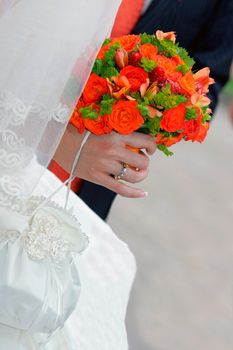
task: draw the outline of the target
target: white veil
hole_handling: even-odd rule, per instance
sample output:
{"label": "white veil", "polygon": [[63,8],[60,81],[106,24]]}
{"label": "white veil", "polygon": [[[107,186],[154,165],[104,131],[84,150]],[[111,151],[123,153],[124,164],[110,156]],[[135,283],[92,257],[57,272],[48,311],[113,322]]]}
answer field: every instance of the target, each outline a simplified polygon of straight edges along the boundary
{"label": "white veil", "polygon": [[98,50],[104,39],[109,33],[121,0],[0,0],[0,205],[14,208],[18,201],[26,199],[31,193],[49,163],[64,132],[70,116],[91,70],[93,62]]}

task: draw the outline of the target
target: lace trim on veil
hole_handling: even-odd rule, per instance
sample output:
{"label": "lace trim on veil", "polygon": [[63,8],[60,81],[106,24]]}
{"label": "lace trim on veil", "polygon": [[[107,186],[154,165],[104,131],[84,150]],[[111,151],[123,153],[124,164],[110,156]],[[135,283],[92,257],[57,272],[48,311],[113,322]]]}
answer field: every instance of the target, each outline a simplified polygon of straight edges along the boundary
{"label": "lace trim on veil", "polygon": [[[28,116],[30,114],[33,118],[45,120],[47,124],[52,120],[58,123],[66,123],[71,112],[65,104],[59,103],[56,108],[50,111],[46,110],[47,109],[40,104],[28,106],[21,100],[9,91],[1,91],[0,96],[0,169],[0,182],[0,205],[9,206],[11,207],[19,199],[24,197],[26,193],[25,174],[21,175],[20,172],[33,161],[34,149],[27,145],[25,138],[21,137],[17,131],[17,128],[23,127]],[[1,171],[2,168],[5,171]]]}

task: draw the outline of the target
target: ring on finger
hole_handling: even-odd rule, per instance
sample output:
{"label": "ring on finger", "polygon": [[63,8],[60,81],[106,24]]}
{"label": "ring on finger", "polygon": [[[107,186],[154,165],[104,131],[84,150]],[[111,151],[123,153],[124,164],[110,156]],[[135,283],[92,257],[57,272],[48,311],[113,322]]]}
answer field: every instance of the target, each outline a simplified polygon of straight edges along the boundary
{"label": "ring on finger", "polygon": [[137,172],[141,171],[140,170],[140,168],[138,167],[134,168],[136,167],[133,167],[126,163],[122,164],[127,168],[130,168],[136,171]]}
{"label": "ring on finger", "polygon": [[115,180],[121,180],[125,175],[127,171],[128,165],[124,163],[122,168],[119,174],[114,176]]}

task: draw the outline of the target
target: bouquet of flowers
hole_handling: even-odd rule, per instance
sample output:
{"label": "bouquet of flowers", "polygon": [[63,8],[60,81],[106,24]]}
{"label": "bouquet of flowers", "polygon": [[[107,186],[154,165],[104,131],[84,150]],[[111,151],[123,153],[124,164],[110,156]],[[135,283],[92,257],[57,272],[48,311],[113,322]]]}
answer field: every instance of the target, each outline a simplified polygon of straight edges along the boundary
{"label": "bouquet of flowers", "polygon": [[210,100],[207,96],[209,85],[215,82],[209,76],[210,71],[207,67],[194,73],[192,69],[195,62],[188,54],[176,41],[176,37],[174,32],[165,33],[159,30],[153,35],[144,34],[138,35],[129,35],[112,39],[107,39],[99,52],[89,79],[70,121],[81,133],[87,130],[97,135],[107,134],[115,131],[121,134],[129,134],[135,131],[146,133],[156,137],[157,147],[167,155],[173,154],[168,148],[181,140],[202,142],[207,134],[211,117]]}

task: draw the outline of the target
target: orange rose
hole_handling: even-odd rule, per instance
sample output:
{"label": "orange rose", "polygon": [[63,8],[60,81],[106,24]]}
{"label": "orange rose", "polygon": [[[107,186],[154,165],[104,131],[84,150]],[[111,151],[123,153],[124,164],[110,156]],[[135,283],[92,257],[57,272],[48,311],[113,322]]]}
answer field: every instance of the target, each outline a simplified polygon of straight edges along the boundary
{"label": "orange rose", "polygon": [[187,134],[186,138],[185,136],[185,141],[190,141],[194,142],[196,141],[202,143],[205,139],[207,135],[210,126],[209,122],[204,123],[206,124],[199,124],[197,127],[195,132]]}
{"label": "orange rose", "polygon": [[83,119],[80,114],[76,111],[75,111],[72,116],[70,120],[70,123],[74,126],[76,127],[79,132],[79,133],[83,133],[85,129],[84,122],[83,124]]}
{"label": "orange rose", "polygon": [[139,35],[124,35],[126,36],[119,37],[113,40],[114,43],[118,42],[127,52],[130,52],[134,50],[137,44],[140,44],[141,40]]}
{"label": "orange rose", "polygon": [[199,132],[197,136],[196,141],[199,141],[197,142],[202,143],[205,139],[207,135],[210,125],[210,123],[208,122],[204,123],[206,124],[201,124]]}
{"label": "orange rose", "polygon": [[85,103],[89,104],[97,102],[102,98],[102,95],[108,93],[109,91],[108,83],[107,83],[106,79],[103,78],[93,73],[92,72],[83,92],[83,98]]}
{"label": "orange rose", "polygon": [[105,54],[109,49],[111,47],[112,43],[110,43],[106,45],[101,47],[101,48],[97,56],[97,59],[103,60],[105,58]]}
{"label": "orange rose", "polygon": [[155,46],[149,43],[147,44],[141,45],[139,49],[139,53],[143,56],[142,57],[150,58],[149,59],[154,61],[156,58],[158,52],[158,48]]}
{"label": "orange rose", "polygon": [[144,120],[137,108],[137,104],[138,105],[136,101],[120,101],[116,103],[115,103],[113,107],[113,109],[111,115],[109,115],[109,125],[115,130],[121,134],[123,134],[127,135],[140,128],[140,127],[144,122]]}
{"label": "orange rose", "polygon": [[84,123],[80,113],[79,114],[79,109],[82,107],[84,107],[84,103],[82,99],[80,98],[76,107],[71,117],[70,122],[71,124],[77,128],[80,133],[83,133],[85,129]]}
{"label": "orange rose", "polygon": [[120,75],[120,77],[126,77],[128,80],[130,84],[130,87],[133,92],[139,91],[141,86],[142,85],[146,83],[148,78],[148,75],[142,68],[129,65],[121,70]]}
{"label": "orange rose", "polygon": [[184,93],[191,96],[192,95],[196,92],[195,83],[195,81],[192,73],[190,72],[187,73],[179,79],[179,83]]}
{"label": "orange rose", "polygon": [[200,128],[200,124],[199,120],[195,119],[191,120],[186,120],[183,125],[182,129],[185,134],[190,135],[196,134],[199,130]]}
{"label": "orange rose", "polygon": [[168,75],[172,74],[176,72],[177,65],[173,59],[165,57],[166,56],[161,55],[157,55],[156,60],[158,67],[164,68],[163,69],[166,75]]}
{"label": "orange rose", "polygon": [[180,104],[180,105],[169,110],[167,110],[163,112],[163,116],[160,125],[161,129],[162,129],[169,132],[176,132],[182,128],[184,121],[186,112],[186,108],[184,104]]}
{"label": "orange rose", "polygon": [[192,120],[186,120],[183,125],[183,131],[185,134],[185,141],[191,141],[193,142],[197,140],[198,135],[200,131],[202,120],[202,112],[200,108],[196,107],[197,115],[196,119]]}
{"label": "orange rose", "polygon": [[170,74],[169,75],[169,79],[173,81],[174,82],[178,82],[180,78],[181,80],[182,76],[182,73],[180,72],[174,72]]}
{"label": "orange rose", "polygon": [[98,116],[98,118],[93,120],[91,119],[86,119],[88,118],[83,119],[85,127],[91,132],[96,135],[101,135],[111,133],[112,129],[108,124],[108,116]]}
{"label": "orange rose", "polygon": [[176,55],[171,58],[177,65],[183,65],[184,63],[184,62],[180,56],[178,55]]}
{"label": "orange rose", "polygon": [[182,134],[177,135],[179,136],[172,136],[164,137],[163,135],[159,134],[156,137],[156,141],[157,145],[164,145],[168,147],[169,147],[177,143],[182,139],[184,135]]}

